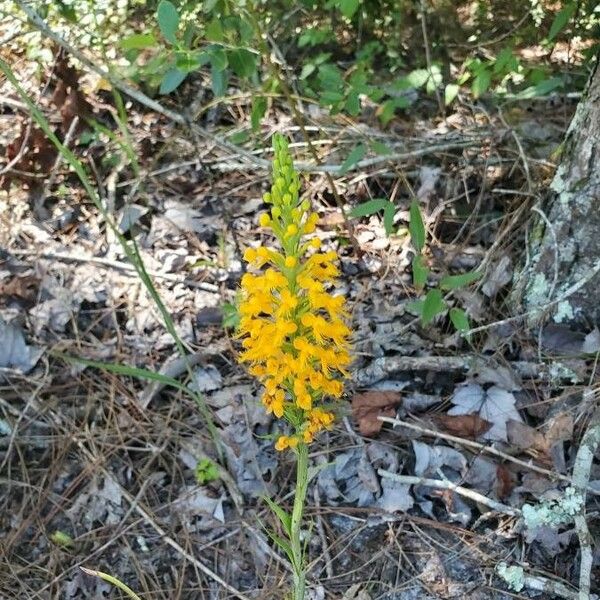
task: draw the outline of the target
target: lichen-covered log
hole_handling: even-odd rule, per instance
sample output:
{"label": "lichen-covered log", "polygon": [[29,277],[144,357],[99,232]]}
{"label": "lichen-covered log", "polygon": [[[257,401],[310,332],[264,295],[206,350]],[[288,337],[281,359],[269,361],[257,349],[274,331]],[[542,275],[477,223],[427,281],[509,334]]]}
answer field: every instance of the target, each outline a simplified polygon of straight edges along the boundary
{"label": "lichen-covered log", "polygon": [[578,291],[562,301],[554,304],[546,311],[534,314],[534,318],[552,319],[556,322],[577,322],[588,325],[600,323],[600,275],[597,271],[600,263],[600,69],[597,61],[567,133],[560,160],[545,203],[542,208],[549,222],[539,219],[532,230],[528,252],[528,261],[518,277],[515,288],[515,296],[524,311],[533,311],[563,297],[567,291],[581,281],[590,279]]}

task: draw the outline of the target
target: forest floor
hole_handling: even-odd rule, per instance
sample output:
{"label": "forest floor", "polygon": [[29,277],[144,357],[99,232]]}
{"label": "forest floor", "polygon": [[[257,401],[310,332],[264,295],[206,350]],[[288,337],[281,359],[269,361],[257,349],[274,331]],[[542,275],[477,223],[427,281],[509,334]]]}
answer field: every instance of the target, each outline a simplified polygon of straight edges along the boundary
{"label": "forest floor", "polygon": [[[87,165],[102,204],[126,240],[133,240],[180,339],[191,354],[191,377],[153,299],[112,231],[73,173],[31,122],[25,105],[8,81],[0,87],[0,135],[11,166],[0,194],[0,554],[0,598],[122,598],[104,582],[81,572],[80,565],[112,573],[148,599],[284,598],[290,582],[289,568],[263,529],[276,526],[262,497],[268,494],[286,507],[293,495],[292,457],[273,450],[275,424],[258,403],[260,389],[235,360],[239,345],[227,323],[243,270],[240,254],[262,236],[256,222],[269,181],[270,139],[274,131],[288,134],[305,177],[304,191],[321,217],[318,233],[325,247],[339,252],[343,286],[351,311],[355,361],[336,427],[311,447],[311,463],[320,467],[310,486],[307,537],[310,598],[351,600],[476,599],[576,597],[580,570],[579,539],[573,526],[528,528],[521,519],[523,506],[559,497],[570,482],[575,457],[589,417],[600,333],[585,335],[558,324],[540,330],[521,319],[505,320],[520,311],[511,291],[515,273],[526,259],[533,205],[543,199],[555,168],[555,157],[577,102],[557,96],[496,106],[459,100],[441,117],[432,98],[424,97],[420,109],[397,117],[383,130],[374,118],[353,123],[314,106],[305,106],[306,130],[321,160],[315,163],[302,132],[283,105],[274,100],[259,132],[243,140],[235,124],[249,122],[249,95],[199,112],[206,101],[202,76],[191,77],[163,106],[190,119],[187,126],[126,97],[128,140],[117,130],[111,94],[94,88],[91,71],[75,72],[59,57],[43,92],[23,84],[73,151]],[[446,311],[424,328],[410,304],[417,297],[412,285],[409,205],[416,197],[425,218],[431,287],[444,276],[479,269],[484,276],[447,296],[449,305],[464,309],[476,331],[467,338],[455,333]],[[347,211],[372,198],[388,198],[396,207],[391,235],[386,233],[381,214],[346,220],[332,192],[327,169]],[[388,152],[367,157],[346,172],[340,169],[351,147],[378,141]],[[524,588],[512,592],[494,570],[500,562],[524,568]],[[180,389],[146,381],[118,364],[163,373],[181,383]],[[206,402],[224,454],[220,457],[189,387]],[[112,371],[83,364],[80,359],[112,364]],[[600,492],[600,471],[591,475],[590,490]],[[588,495],[588,512],[598,510],[598,496]],[[14,65],[21,83],[32,74]],[[85,125],[90,115],[105,128]],[[593,537],[599,522],[590,520]]]}

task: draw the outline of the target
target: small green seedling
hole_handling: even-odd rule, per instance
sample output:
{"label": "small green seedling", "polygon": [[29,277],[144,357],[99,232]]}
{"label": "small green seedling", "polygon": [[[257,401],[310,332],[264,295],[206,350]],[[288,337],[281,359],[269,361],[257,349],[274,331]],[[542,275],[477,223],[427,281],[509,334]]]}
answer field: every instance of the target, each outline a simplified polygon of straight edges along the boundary
{"label": "small green seedling", "polygon": [[216,464],[209,459],[205,458],[197,462],[195,470],[195,476],[196,480],[199,485],[206,485],[206,484],[219,479],[219,470]]}
{"label": "small green seedling", "polygon": [[50,541],[57,546],[64,548],[70,548],[74,546],[74,541],[72,537],[68,534],[59,530],[55,530],[49,537]]}

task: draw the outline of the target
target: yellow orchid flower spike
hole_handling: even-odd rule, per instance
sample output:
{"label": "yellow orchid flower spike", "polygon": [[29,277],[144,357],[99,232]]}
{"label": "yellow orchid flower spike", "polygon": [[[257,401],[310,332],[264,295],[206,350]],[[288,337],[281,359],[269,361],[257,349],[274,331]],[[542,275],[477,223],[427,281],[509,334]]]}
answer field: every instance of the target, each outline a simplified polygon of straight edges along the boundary
{"label": "yellow orchid flower spike", "polygon": [[288,521],[283,523],[290,540],[294,578],[294,600],[304,600],[305,586],[300,528],[308,481],[308,446],[320,432],[333,426],[335,415],[327,408],[331,398],[339,398],[344,390],[339,376],[347,376],[347,368],[350,362],[350,330],[345,322],[347,315],[343,296],[331,293],[339,272],[335,262],[338,256],[334,251],[320,252],[320,240],[314,236],[319,216],[310,210],[310,202],[299,198],[300,179],[293,165],[286,138],[277,134],[273,138],[273,184],[270,192],[264,195],[264,200],[272,209],[259,217],[259,226],[271,231],[278,243],[276,248],[261,246],[245,249],[244,258],[251,270],[241,279],[242,297],[239,310],[241,319],[238,332],[243,348],[238,360],[249,365],[249,370],[264,386],[262,401],[268,411],[287,424],[288,433],[279,437],[274,445],[278,451],[291,450],[297,457],[297,481],[293,512]]}
{"label": "yellow orchid flower spike", "polygon": [[342,388],[335,379],[344,374],[350,361],[349,348],[350,331],[345,322],[346,313],[343,296],[334,296],[328,290],[339,272],[334,263],[338,256],[333,251],[322,253],[317,251],[320,245],[318,238],[307,239],[315,230],[318,216],[310,210],[310,202],[299,199],[300,183],[285,138],[277,133],[274,137],[273,185],[270,192],[264,195],[265,202],[272,205],[270,212],[260,215],[259,222],[264,229],[270,229],[279,243],[279,249],[262,247],[248,248],[243,257],[255,271],[267,267],[258,274],[246,274],[242,280],[241,321],[239,331],[244,349],[239,359],[250,364],[250,370],[265,387],[263,402],[269,411],[284,418],[292,427],[294,433],[280,437],[276,449],[298,448],[298,443],[311,441],[320,430],[330,428],[334,417],[320,408],[329,398],[341,396]]}

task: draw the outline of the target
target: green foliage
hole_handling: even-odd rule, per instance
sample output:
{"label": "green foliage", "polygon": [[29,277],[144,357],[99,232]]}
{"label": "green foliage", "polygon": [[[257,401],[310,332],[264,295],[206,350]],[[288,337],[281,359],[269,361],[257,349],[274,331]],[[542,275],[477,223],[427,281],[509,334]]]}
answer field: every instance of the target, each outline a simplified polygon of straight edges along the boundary
{"label": "green foliage", "polygon": [[413,284],[416,290],[419,292],[423,290],[428,278],[429,270],[425,265],[423,256],[419,253],[418,253],[413,256],[412,264]]}
{"label": "green foliage", "polygon": [[[410,303],[408,308],[419,314],[422,326],[427,326],[439,315],[449,310],[450,321],[456,330],[460,332],[467,332],[470,328],[468,317],[465,311],[458,307],[450,307],[442,294],[442,290],[451,291],[466,287],[481,277],[481,273],[476,271],[455,275],[447,275],[442,278],[437,286],[431,287],[424,298]],[[426,242],[426,231],[419,203],[414,199],[410,207],[410,213],[409,232],[415,252],[411,263],[413,284],[416,291],[421,294],[427,283],[429,271],[422,253]]]}
{"label": "green foliage", "polygon": [[417,200],[413,200],[410,207],[410,213],[409,230],[411,238],[411,241],[418,254],[422,251],[425,244],[425,229],[420,207]]}
{"label": "green foliage", "polygon": [[292,515],[288,513],[275,502],[267,496],[263,496],[265,501],[273,512],[278,518],[288,538],[291,534]]}
{"label": "green foliage", "polygon": [[239,325],[240,321],[240,316],[238,308],[237,303],[224,303],[222,309],[223,313],[223,317],[222,324],[225,329],[237,329]]}
{"label": "green foliage", "polygon": [[426,326],[439,314],[446,310],[446,305],[441,292],[438,288],[434,288],[428,291],[422,304],[420,313],[422,325]]}
{"label": "green foliage", "polygon": [[578,2],[573,1],[565,4],[565,6],[556,14],[551,26],[550,29],[547,40],[549,42],[553,41],[557,36],[567,25],[577,10]]}
{"label": "green foliage", "polygon": [[68,534],[60,530],[55,530],[49,537],[50,541],[56,545],[63,548],[71,548],[74,544],[73,538]]}
{"label": "green foliage", "polygon": [[203,458],[197,462],[195,470],[195,477],[198,484],[203,485],[219,479],[219,469],[217,465],[208,458]]}
{"label": "green foliage", "polygon": [[176,35],[179,27],[180,17],[174,5],[168,0],[161,0],[157,9],[157,21],[161,32],[166,41],[174,45],[177,43]]}
{"label": "green foliage", "polygon": [[470,329],[470,325],[468,317],[466,313],[462,308],[454,307],[450,309],[449,315],[452,323],[456,330],[460,332],[465,332]]}
{"label": "green foliage", "polygon": [[347,173],[350,169],[354,168],[359,161],[363,159],[366,153],[366,146],[363,144],[359,144],[354,148],[341,166],[339,173],[343,174]]}
{"label": "green foliage", "polygon": [[380,198],[378,199],[373,199],[360,204],[350,211],[349,215],[351,218],[355,218],[367,216],[375,214],[383,210],[383,221],[385,230],[387,235],[392,235],[394,227],[393,221],[395,213],[395,205],[387,199]]}
{"label": "green foliage", "polygon": [[481,277],[482,272],[472,271],[463,274],[447,276],[443,277],[440,283],[440,288],[446,290],[455,290],[469,285]]}

